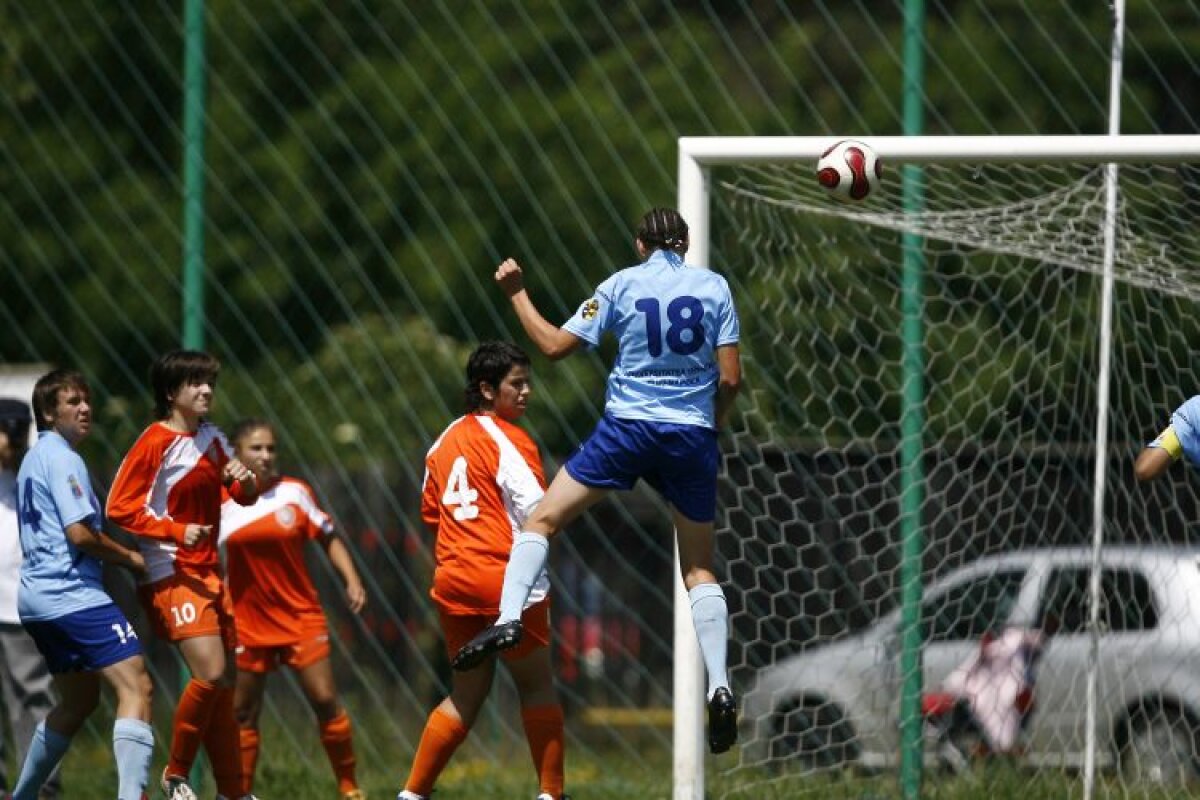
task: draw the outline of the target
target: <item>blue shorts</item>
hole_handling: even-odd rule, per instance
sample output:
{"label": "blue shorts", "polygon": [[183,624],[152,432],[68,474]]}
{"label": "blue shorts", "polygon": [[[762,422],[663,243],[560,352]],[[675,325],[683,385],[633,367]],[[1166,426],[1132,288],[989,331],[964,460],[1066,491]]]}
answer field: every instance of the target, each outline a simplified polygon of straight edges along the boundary
{"label": "blue shorts", "polygon": [[715,517],[716,489],[719,455],[716,431],[699,426],[621,419],[604,415],[590,436],[564,464],[569,475],[581,484],[593,488],[629,490],[640,477],[654,488],[685,517],[695,522],[711,522]]}
{"label": "blue shorts", "polygon": [[23,622],[23,624],[45,659],[50,673],[93,672],[143,653],[137,634],[117,606],[111,603],[78,611],[52,620]]}

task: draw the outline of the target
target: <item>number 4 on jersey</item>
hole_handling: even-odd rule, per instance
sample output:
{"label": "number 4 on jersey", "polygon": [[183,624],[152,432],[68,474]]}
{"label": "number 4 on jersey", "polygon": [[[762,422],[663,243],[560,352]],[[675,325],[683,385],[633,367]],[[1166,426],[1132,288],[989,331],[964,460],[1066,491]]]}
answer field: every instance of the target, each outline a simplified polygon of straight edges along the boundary
{"label": "number 4 on jersey", "polygon": [[26,478],[23,490],[19,491],[18,505],[20,520],[31,529],[40,532],[40,523],[41,515],[34,503],[33,479]]}
{"label": "number 4 on jersey", "polygon": [[454,507],[453,515],[456,521],[474,520],[479,514],[479,507],[474,503],[478,498],[478,491],[471,488],[468,482],[467,464],[465,457],[459,456],[453,462],[442,499],[444,505]]}

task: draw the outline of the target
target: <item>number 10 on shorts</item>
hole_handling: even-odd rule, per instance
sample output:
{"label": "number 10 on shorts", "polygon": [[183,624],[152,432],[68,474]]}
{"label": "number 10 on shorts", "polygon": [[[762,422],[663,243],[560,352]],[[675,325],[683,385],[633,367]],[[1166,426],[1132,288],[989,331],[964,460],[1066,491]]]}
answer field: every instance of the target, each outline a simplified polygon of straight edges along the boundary
{"label": "number 10 on shorts", "polygon": [[195,622],[197,615],[196,606],[190,601],[177,606],[171,605],[170,610],[173,620],[174,627],[178,628]]}

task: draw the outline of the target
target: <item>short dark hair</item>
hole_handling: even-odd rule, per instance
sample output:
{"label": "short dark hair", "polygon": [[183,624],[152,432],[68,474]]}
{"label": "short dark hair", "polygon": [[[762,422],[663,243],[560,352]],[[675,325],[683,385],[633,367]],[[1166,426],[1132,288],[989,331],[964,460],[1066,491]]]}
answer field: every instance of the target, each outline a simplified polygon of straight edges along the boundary
{"label": "short dark hair", "polygon": [[33,420],[29,404],[16,398],[0,397],[0,432],[6,434],[12,447],[23,450],[28,445],[29,427]]}
{"label": "short dark hair", "polygon": [[53,416],[56,409],[60,392],[74,388],[78,389],[81,393],[90,398],[90,388],[84,376],[78,371],[66,369],[56,369],[42,376],[35,384],[32,394],[32,402],[37,431],[47,430],[50,426],[46,421],[46,414]]}
{"label": "short dark hair", "polygon": [[232,429],[229,439],[234,446],[236,448],[241,439],[253,432],[260,429],[265,429],[270,430],[274,435],[276,432],[274,426],[267,419],[256,417],[250,417],[238,421]]}
{"label": "short dark hair", "polygon": [[689,239],[688,225],[677,210],[663,207],[652,209],[645,214],[638,226],[636,233],[637,238],[650,250],[667,249],[681,254],[687,250]]}
{"label": "short dark hair", "polygon": [[215,384],[220,368],[220,362],[213,356],[205,352],[189,350],[174,350],[161,355],[150,367],[150,381],[154,397],[156,419],[165,419],[170,416],[172,395],[183,385],[194,382],[204,382]]}
{"label": "short dark hair", "polygon": [[490,341],[479,344],[468,358],[466,370],[467,379],[464,396],[466,414],[478,411],[484,405],[484,398],[479,386],[485,382],[497,388],[514,366],[530,366],[530,360],[527,354],[516,345],[505,341]]}

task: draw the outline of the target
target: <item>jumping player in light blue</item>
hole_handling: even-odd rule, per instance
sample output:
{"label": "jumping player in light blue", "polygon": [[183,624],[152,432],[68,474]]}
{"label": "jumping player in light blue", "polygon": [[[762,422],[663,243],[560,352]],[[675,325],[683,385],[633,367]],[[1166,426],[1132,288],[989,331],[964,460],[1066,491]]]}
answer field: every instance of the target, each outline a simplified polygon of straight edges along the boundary
{"label": "jumping player in light blue", "polygon": [[102,587],[102,561],[113,562],[141,573],[145,569],[141,554],[122,546],[101,532],[102,509],[91,487],[88,470],[75,448],[91,428],[90,389],[81,374],[57,369],[37,381],[31,401],[40,438],[24,459],[17,478],[17,505],[23,559],[17,609],[22,623],[45,658],[59,701],[36,729],[13,794],[14,800],[35,800],[40,787],[64,755],[73,737],[98,704],[101,677],[116,690],[117,704],[113,735],[119,800],[140,800],[146,787],[154,743],[151,725],[151,685],[136,632]]}
{"label": "jumping player in light blue", "polygon": [[1151,480],[1165,473],[1171,464],[1183,458],[1195,469],[1200,470],[1200,395],[1188,399],[1172,413],[1169,424],[1157,437],[1146,445],[1137,458],[1135,464],[1135,477],[1141,481]]}
{"label": "jumping player in light blue", "polygon": [[635,247],[643,262],[611,275],[560,329],[541,316],[524,288],[522,269],[512,258],[499,265],[494,278],[508,296],[525,331],[544,355],[557,361],[584,346],[595,346],[607,331],[617,338],[620,349],[608,379],[604,415],[590,436],[561,468],[514,543],[505,575],[497,622],[461,648],[452,662],[456,670],[472,669],[493,654],[516,645],[522,636],[520,617],[530,589],[547,562],[549,538],[614,489],[631,489],[640,477],[661,493],[670,504],[677,535],[681,569],[708,678],[708,741],[712,753],[726,752],[737,740],[736,704],[727,679],[728,609],[713,569],[716,481],[719,459],[717,432],[724,425],[741,382],[738,319],[727,281],[715,272],[686,265],[682,257],[688,248],[688,226],[675,209],[657,208],[644,215],[636,232]]}

